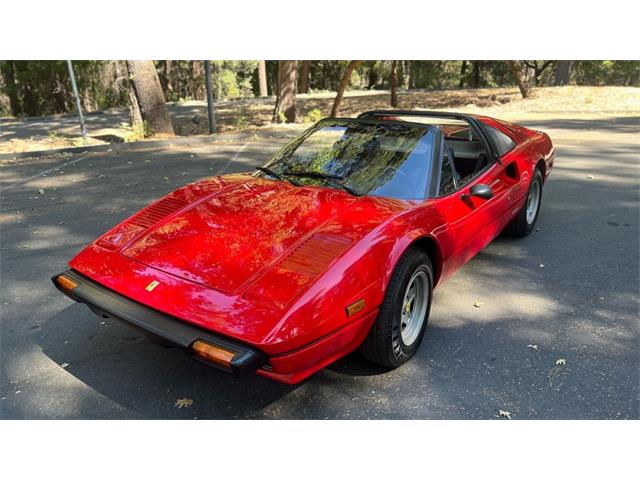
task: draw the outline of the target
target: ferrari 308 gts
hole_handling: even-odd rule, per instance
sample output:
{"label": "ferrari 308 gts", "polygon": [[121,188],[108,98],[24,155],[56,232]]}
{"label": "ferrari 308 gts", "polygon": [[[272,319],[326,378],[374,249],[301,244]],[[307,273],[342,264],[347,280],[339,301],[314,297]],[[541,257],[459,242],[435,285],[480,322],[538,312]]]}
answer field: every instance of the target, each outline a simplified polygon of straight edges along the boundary
{"label": "ferrari 308 gts", "polygon": [[504,230],[521,237],[533,231],[540,209],[543,186],[554,164],[554,150],[547,134],[491,118],[442,112],[368,111],[357,118],[332,118],[321,120],[287,145],[266,164],[252,172],[206,178],[183,187],[144,208],[97,239],[70,261],[68,270],[52,278],[57,288],[74,300],[86,304],[99,315],[120,319],[183,349],[205,363],[237,375],[252,372],[286,383],[297,383],[337,359],[359,348],[366,358],[393,369],[408,361],[417,352],[427,325],[434,287],[443,282]]}

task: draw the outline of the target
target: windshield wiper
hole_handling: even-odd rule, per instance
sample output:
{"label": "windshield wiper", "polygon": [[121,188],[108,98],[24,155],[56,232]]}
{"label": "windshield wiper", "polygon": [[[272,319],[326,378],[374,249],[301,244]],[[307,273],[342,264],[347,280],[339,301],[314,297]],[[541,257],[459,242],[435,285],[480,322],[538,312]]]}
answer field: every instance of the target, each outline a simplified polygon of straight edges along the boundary
{"label": "windshield wiper", "polygon": [[305,177],[315,179],[322,180],[331,185],[342,189],[355,196],[362,196],[363,194],[357,191],[341,182],[344,178],[344,177],[337,175],[326,174],[321,172],[313,171],[308,171],[294,172],[286,171],[281,174],[289,176]]}
{"label": "windshield wiper", "polygon": [[284,176],[267,167],[256,167],[256,170],[263,172],[270,176],[275,178],[281,181],[286,181],[296,186],[300,186],[300,184],[290,179],[284,178]]}

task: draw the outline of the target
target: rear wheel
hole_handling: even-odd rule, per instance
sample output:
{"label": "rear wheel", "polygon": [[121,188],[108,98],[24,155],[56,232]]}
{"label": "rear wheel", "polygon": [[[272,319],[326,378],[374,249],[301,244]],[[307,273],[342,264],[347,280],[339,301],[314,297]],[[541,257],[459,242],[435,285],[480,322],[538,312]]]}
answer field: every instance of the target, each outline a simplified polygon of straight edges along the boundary
{"label": "rear wheel", "polygon": [[508,232],[517,237],[524,237],[531,233],[535,226],[538,216],[541,204],[543,179],[541,171],[536,168],[534,172],[525,203],[520,211],[508,227]]}
{"label": "rear wheel", "polygon": [[430,310],[433,285],[433,269],[428,255],[419,248],[411,248],[401,257],[393,273],[377,318],[361,348],[362,354],[371,361],[393,368],[397,367],[408,361],[417,351],[425,331]]}

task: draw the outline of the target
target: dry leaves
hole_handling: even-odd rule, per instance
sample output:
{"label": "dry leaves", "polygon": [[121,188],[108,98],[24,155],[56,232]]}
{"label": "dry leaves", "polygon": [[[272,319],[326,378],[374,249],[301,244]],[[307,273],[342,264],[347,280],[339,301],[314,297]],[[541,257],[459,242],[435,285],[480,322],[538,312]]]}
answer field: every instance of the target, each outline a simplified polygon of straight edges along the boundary
{"label": "dry leaves", "polygon": [[193,400],[189,398],[180,398],[178,399],[177,399],[174,405],[174,407],[176,407],[180,409],[183,408],[187,408],[193,405]]}
{"label": "dry leaves", "polygon": [[510,420],[511,418],[511,413],[507,411],[499,409],[499,415],[500,417],[504,417]]}
{"label": "dry leaves", "polygon": [[549,388],[551,389],[555,387],[557,391],[560,387],[561,383],[557,384],[556,385],[556,381],[562,369],[562,367],[566,365],[566,359],[562,358],[556,359],[555,365],[549,372],[548,378],[549,382]]}
{"label": "dry leaves", "polygon": [[484,303],[480,301],[475,301],[473,304],[474,307],[478,308],[484,305]]}
{"label": "dry leaves", "polygon": [[528,344],[527,347],[530,348],[534,350],[538,350],[538,345],[536,344]]}

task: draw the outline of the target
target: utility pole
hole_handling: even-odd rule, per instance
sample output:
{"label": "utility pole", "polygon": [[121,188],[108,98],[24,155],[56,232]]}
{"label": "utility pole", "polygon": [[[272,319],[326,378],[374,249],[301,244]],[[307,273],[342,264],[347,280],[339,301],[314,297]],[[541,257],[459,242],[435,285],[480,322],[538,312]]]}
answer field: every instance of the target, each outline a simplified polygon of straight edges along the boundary
{"label": "utility pole", "polygon": [[205,60],[205,76],[207,97],[208,111],[209,133],[212,134],[215,132],[215,121],[213,99],[213,95],[211,73],[211,65],[210,60]]}
{"label": "utility pole", "polygon": [[87,133],[79,97],[73,69],[71,60],[67,60],[67,64],[70,78],[75,99],[81,127],[81,132],[85,145],[87,142]]}

